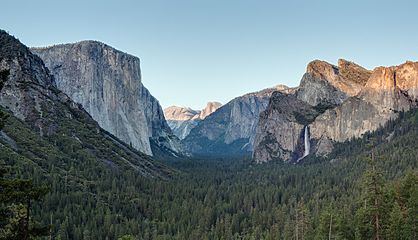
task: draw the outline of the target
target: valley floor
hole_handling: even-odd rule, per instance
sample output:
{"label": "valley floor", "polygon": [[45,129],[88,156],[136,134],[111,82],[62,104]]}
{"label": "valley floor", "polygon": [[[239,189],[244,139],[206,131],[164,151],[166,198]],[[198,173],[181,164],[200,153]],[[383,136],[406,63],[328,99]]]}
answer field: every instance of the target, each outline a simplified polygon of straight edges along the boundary
{"label": "valley floor", "polygon": [[[295,165],[279,162],[255,164],[249,159],[187,159],[171,160],[161,164],[170,174],[165,177],[143,177],[134,170],[97,162],[88,158],[84,161],[68,162],[41,161],[6,144],[1,147],[0,159],[11,167],[8,177],[32,178],[37,185],[45,184],[50,190],[42,201],[35,204],[33,219],[44,225],[52,224],[51,237],[58,239],[275,239],[351,239],[372,239],[378,233],[385,239],[416,239],[418,200],[418,177],[417,173],[418,139],[418,112],[403,114],[399,120],[392,122],[382,129],[361,139],[339,145],[327,159],[320,159],[308,156],[302,164]],[[375,156],[374,162],[369,159],[371,149],[366,146],[372,141],[376,144],[373,149]],[[376,229],[376,217],[381,221]],[[392,135],[391,141],[386,140],[388,135]],[[14,142],[18,148],[20,142]]]}

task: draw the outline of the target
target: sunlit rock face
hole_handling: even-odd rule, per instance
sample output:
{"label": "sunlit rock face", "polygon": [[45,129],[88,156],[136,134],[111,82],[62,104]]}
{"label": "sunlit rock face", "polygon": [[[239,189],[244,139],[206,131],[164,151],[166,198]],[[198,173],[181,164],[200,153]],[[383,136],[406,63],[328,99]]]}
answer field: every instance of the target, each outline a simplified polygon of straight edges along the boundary
{"label": "sunlit rock face", "polygon": [[105,44],[94,41],[84,41],[79,43],[58,45],[45,48],[34,48],[30,50],[42,58],[48,68],[54,76],[58,88],[72,98],[75,102],[80,103],[87,112],[98,122],[100,126],[126,143],[147,154],[152,156],[151,143],[178,153],[181,147],[178,140],[172,133],[165,120],[163,112],[158,102],[141,83],[140,59],[136,57],[117,50]]}
{"label": "sunlit rock face", "polygon": [[357,95],[367,81],[370,76],[371,72],[354,63],[341,59],[338,62],[338,67],[323,61],[315,60],[308,64],[306,72],[302,78],[299,89],[298,94],[297,93],[299,99],[311,105],[315,106],[319,104],[334,105],[339,105],[349,97]]}
{"label": "sunlit rock face", "polygon": [[204,119],[215,111],[223,105],[218,102],[208,102],[205,108],[200,111],[189,108],[184,107],[172,106],[164,109],[164,113],[168,124],[172,130],[175,135],[180,139],[184,139],[190,132],[195,126],[197,126],[198,122]]}
{"label": "sunlit rock face", "polygon": [[[260,115],[260,119],[257,129],[256,142],[253,154],[254,160],[259,163],[277,159],[291,161],[300,154],[301,133],[304,126],[308,126],[311,147],[310,154],[325,155],[332,151],[334,142],[341,142],[358,137],[369,131],[373,131],[383,125],[389,120],[397,117],[400,111],[406,111],[417,106],[418,63],[410,62],[394,67],[379,67],[371,71],[365,69],[351,62],[339,60],[338,67],[322,61],[315,60],[308,65],[307,70],[301,81],[301,85],[295,96],[290,95],[272,98],[265,112]],[[310,112],[303,104],[295,102],[295,98],[312,107]],[[292,111],[294,115],[298,116],[299,120],[290,118],[288,111]]]}
{"label": "sunlit rock face", "polygon": [[290,92],[294,92],[295,90],[282,85],[261,91],[247,94],[236,98],[232,100],[198,123],[190,132],[190,133],[182,142],[187,149],[195,156],[230,157],[250,155],[252,150],[255,137],[255,133],[260,113],[266,109],[271,95],[274,91]]}

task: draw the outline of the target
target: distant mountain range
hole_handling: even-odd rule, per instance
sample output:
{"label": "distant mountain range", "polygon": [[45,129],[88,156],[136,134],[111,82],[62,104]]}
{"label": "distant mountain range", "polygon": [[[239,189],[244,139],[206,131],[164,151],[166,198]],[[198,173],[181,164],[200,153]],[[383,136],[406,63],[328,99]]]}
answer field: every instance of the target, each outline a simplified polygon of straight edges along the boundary
{"label": "distant mountain range", "polygon": [[227,103],[198,123],[182,141],[182,143],[186,150],[193,155],[201,157],[227,157],[250,156],[253,149],[253,145],[259,114],[266,109],[272,92],[279,91],[291,94],[295,89],[289,88],[283,85],[280,85],[275,87],[256,92],[243,95],[234,99]]}
{"label": "distant mountain range", "polygon": [[[396,119],[400,112],[418,107],[418,62],[407,62],[398,66],[376,68],[370,71],[350,61],[339,59],[337,66],[317,59],[309,63],[298,87],[291,88],[281,85],[236,97],[224,105],[217,102],[209,102],[203,110],[193,110],[189,108],[172,106],[163,110],[158,102],[142,84],[139,58],[117,50],[103,43],[95,41],[86,41],[41,48],[28,48],[5,32],[1,30],[0,60],[1,82],[0,106],[22,122],[41,138],[49,138],[58,134],[68,135],[95,151],[102,148],[97,139],[108,139],[106,152],[111,155],[121,151],[133,153],[128,156],[118,156],[121,161],[130,164],[147,163],[150,167],[143,171],[152,175],[151,155],[157,158],[175,157],[232,158],[252,155],[255,162],[260,163],[276,160],[299,162],[309,155],[326,156],[332,152],[335,144],[359,137],[370,131],[374,131],[392,119]],[[88,136],[83,136],[87,130],[95,144],[89,144]],[[4,135],[1,139],[11,143],[14,138]],[[96,155],[99,160],[104,157]]]}
{"label": "distant mountain range", "polygon": [[168,124],[173,131],[174,134],[182,140],[187,136],[190,132],[198,123],[200,121],[204,119],[215,111],[223,105],[218,102],[208,102],[206,106],[203,110],[193,110],[190,108],[185,107],[171,106],[164,109],[164,114]]}

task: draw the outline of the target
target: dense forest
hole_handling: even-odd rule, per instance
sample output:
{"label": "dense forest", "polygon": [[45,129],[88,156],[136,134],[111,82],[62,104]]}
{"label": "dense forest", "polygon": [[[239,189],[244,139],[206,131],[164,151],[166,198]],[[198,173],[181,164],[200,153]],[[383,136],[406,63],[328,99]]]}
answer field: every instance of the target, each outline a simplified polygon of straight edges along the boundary
{"label": "dense forest", "polygon": [[[46,140],[28,131],[24,123],[2,112],[3,131],[22,142],[11,142],[1,137],[0,159],[2,171],[0,176],[1,202],[0,239],[16,239],[16,232],[23,232],[28,239],[40,235],[54,239],[298,239],[417,239],[418,219],[418,176],[417,172],[418,140],[418,111],[401,113],[399,119],[390,122],[384,127],[372,134],[367,134],[362,138],[339,144],[327,158],[308,157],[303,163],[295,165],[282,162],[273,162],[261,165],[255,164],[249,159],[187,159],[164,161],[170,170],[170,176],[153,178],[141,176],[134,169],[118,167],[86,157],[82,159],[57,156],[56,149],[44,144]],[[62,154],[74,152],[74,145],[66,145],[57,141],[55,146]],[[25,151],[29,144],[43,153],[36,156],[31,151]],[[33,194],[23,199],[32,199],[29,204],[18,197],[27,192]],[[19,183],[26,183],[24,189]]]}

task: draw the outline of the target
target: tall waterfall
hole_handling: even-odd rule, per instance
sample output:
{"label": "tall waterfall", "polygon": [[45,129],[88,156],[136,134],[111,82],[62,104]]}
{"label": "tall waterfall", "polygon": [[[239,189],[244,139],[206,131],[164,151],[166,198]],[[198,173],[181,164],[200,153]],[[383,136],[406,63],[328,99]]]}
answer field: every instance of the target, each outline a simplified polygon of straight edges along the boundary
{"label": "tall waterfall", "polygon": [[308,155],[309,155],[310,151],[310,145],[309,134],[309,130],[308,126],[305,126],[304,131],[304,152],[303,156],[298,159],[297,162],[298,162],[304,158]]}

